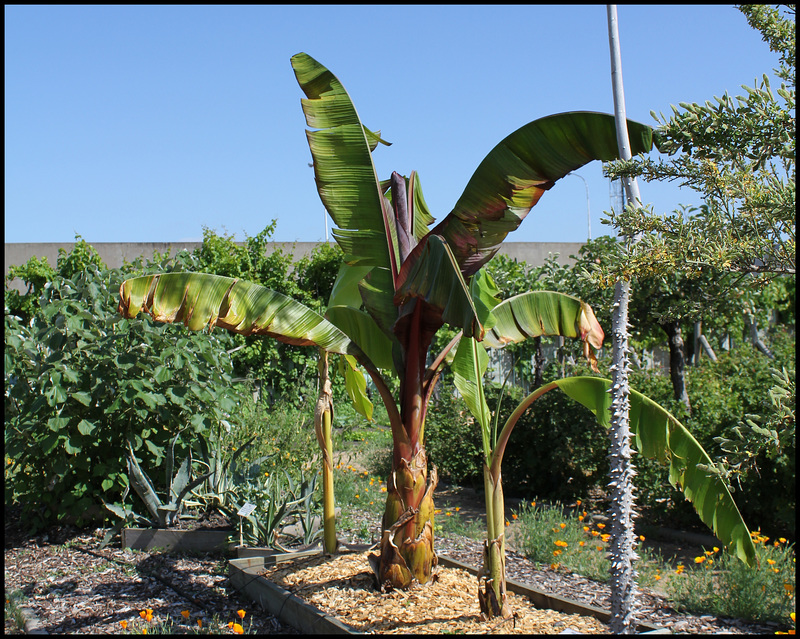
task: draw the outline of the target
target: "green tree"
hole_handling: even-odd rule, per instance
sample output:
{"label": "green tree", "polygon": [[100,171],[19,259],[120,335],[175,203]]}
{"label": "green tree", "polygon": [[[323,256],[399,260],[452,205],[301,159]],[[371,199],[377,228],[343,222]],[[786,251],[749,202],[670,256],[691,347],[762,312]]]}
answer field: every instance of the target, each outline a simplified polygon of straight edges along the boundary
{"label": "green tree", "polygon": [[[672,272],[695,278],[705,269],[733,275],[740,288],[761,286],[770,281],[795,274],[796,233],[795,104],[795,6],[742,5],[737,7],[781,60],[775,73],[783,82],[774,92],[766,73],[755,87],[744,86],[747,95],[733,98],[727,93],[702,105],[681,103],[670,117],[652,115],[659,124],[656,133],[660,149],[673,157],[653,161],[647,158],[613,162],[607,166],[610,177],[642,176],[645,180],[674,180],[701,193],[704,202],[698,213],[686,216],[684,210],[663,216],[641,207],[630,207],[622,211],[612,211],[608,220],[624,236],[641,238],[624,266],[624,276],[661,275]],[[769,438],[775,443],[794,438],[794,410],[779,420],[784,434]],[[758,447],[766,434],[750,427],[739,429],[745,443]],[[781,379],[772,394],[791,395],[791,380],[776,372]],[[760,347],[755,324],[750,321],[752,340]],[[743,303],[742,311],[750,316],[753,310]]]}
{"label": "green tree", "polygon": [[692,276],[703,266],[744,276],[752,274],[754,283],[779,275],[795,273],[796,150],[795,95],[795,5],[784,5],[784,10],[764,5],[740,5],[739,9],[781,60],[776,75],[784,81],[774,92],[766,75],[755,87],[743,86],[747,94],[733,98],[727,93],[703,104],[680,103],[670,118],[653,113],[660,150],[672,156],[654,161],[648,158],[611,162],[606,166],[609,177],[640,176],[647,180],[675,181],[700,193],[705,203],[698,214],[686,216],[686,210],[663,216],[643,208],[612,211],[607,221],[626,237],[642,237],[626,269],[629,274],[660,273],[677,270]]}

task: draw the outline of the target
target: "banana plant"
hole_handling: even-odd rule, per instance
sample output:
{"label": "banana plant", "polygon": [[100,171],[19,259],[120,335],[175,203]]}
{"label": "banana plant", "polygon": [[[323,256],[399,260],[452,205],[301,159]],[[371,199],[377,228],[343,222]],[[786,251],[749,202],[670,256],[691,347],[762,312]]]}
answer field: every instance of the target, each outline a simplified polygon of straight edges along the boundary
{"label": "banana plant", "polygon": [[[752,567],[756,562],[755,547],[748,529],[731,495],[723,478],[704,469],[714,465],[708,454],[686,428],[670,413],[651,399],[631,389],[630,394],[630,432],[636,448],[641,455],[669,463],[669,480],[673,487],[679,487],[702,520],[734,555]],[[478,590],[482,614],[490,618],[498,614],[508,618],[512,613],[505,600],[505,555],[503,531],[504,507],[500,473],[502,458],[510,436],[518,420],[537,399],[551,390],[558,389],[593,412],[599,423],[607,428],[611,427],[612,411],[611,381],[603,378],[582,376],[556,380],[537,389],[526,397],[511,414],[499,434],[493,433],[491,456],[487,455],[484,468],[489,536],[485,546],[482,576],[486,575],[484,591]],[[488,359],[482,344],[472,340],[462,340],[453,363],[454,380],[470,411],[482,427],[485,452],[490,431],[489,413],[481,383]],[[586,342],[596,345],[588,335]],[[602,329],[597,334],[602,344]],[[500,346],[503,342],[496,340],[494,346]]]}
{"label": "banana plant", "polygon": [[501,466],[507,440],[514,427],[513,423],[498,436],[499,409],[495,411],[494,422],[486,401],[483,380],[488,364],[487,346],[498,348],[530,338],[542,336],[561,336],[581,339],[584,344],[584,352],[596,372],[597,366],[594,349],[602,347],[604,334],[590,306],[577,298],[564,294],[547,291],[536,291],[517,295],[497,304],[492,311],[495,323],[482,342],[469,338],[460,339],[452,364],[454,383],[481,430],[483,450],[483,469],[487,522],[487,538],[484,543],[483,564],[478,576],[479,586],[478,592],[481,613],[488,620],[499,615],[508,618],[513,614],[506,598],[504,516],[504,503],[501,474]]}
{"label": "banana plant", "polygon": [[[343,250],[346,267],[341,270],[325,318],[280,294],[246,282],[204,274],[167,274],[135,278],[121,284],[119,312],[131,318],[144,308],[158,321],[183,322],[191,331],[214,325],[245,334],[265,335],[293,344],[313,346],[344,355],[349,368],[359,363],[370,376],[386,408],[393,439],[392,466],[389,474],[379,555],[370,558],[380,588],[406,588],[413,582],[428,583],[437,562],[433,544],[433,492],[438,480],[434,467],[429,474],[424,441],[426,408],[454,339],[440,354],[429,352],[435,333],[446,324],[462,331],[464,336],[482,340],[493,321],[490,311],[497,302],[482,285],[481,267],[495,255],[508,233],[516,229],[541,196],[560,178],[591,161],[618,158],[613,115],[587,112],[564,113],[533,120],[501,141],[480,164],[450,213],[435,228],[415,171],[406,177],[394,172],[388,180],[379,181],[370,154],[381,138],[363,125],[343,85],[326,67],[302,52],[290,60],[305,99],[301,101],[308,127],[307,135],[320,199],[336,225],[332,235]],[[650,127],[628,121],[634,153],[648,152],[654,144]],[[399,377],[399,394],[394,397],[385,378],[386,374]]]}

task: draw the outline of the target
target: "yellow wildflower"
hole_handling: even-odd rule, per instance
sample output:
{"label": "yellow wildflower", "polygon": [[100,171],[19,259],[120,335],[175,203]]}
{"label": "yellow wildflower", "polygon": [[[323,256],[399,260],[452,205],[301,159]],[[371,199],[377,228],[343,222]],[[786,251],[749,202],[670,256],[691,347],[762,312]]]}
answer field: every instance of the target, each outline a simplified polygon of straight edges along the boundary
{"label": "yellow wildflower", "polygon": [[706,559],[706,557],[704,556],[699,556],[694,558],[694,562],[697,564],[703,563]]}
{"label": "yellow wildflower", "polygon": [[181,610],[181,614],[184,618],[188,619],[190,615],[190,612],[187,610],[183,610],[182,612]]}
{"label": "yellow wildflower", "polygon": [[564,523],[560,523],[559,525],[561,529],[564,529],[566,526],[566,524]]}
{"label": "yellow wildflower", "polygon": [[245,615],[246,615],[246,611],[242,609],[241,609],[237,611],[237,615],[238,615],[240,619],[244,619]]}
{"label": "yellow wildflower", "polygon": [[244,632],[243,628],[240,624],[234,623],[232,627],[233,632],[237,634],[243,634]]}
{"label": "yellow wildflower", "polygon": [[771,559],[767,559],[767,563],[771,565],[774,565],[776,563],[775,560]]}
{"label": "yellow wildflower", "polygon": [[124,620],[123,620],[119,622],[123,630],[127,629],[128,623],[128,621]]}
{"label": "yellow wildflower", "polygon": [[605,528],[605,524],[601,523],[598,523],[597,526],[600,530],[601,529]]}

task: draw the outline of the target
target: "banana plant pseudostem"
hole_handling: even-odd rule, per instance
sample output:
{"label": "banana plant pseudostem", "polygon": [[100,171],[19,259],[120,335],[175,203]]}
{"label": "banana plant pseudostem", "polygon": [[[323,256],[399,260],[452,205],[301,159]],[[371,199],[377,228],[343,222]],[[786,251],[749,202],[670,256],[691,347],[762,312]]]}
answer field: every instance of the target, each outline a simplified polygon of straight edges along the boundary
{"label": "banana plant pseudostem", "polygon": [[[297,80],[306,97],[302,102],[318,192],[337,228],[332,232],[346,259],[324,318],[284,296],[247,282],[205,274],[168,274],[129,279],[121,286],[120,312],[131,318],[143,308],[159,321],[182,321],[192,330],[215,325],[240,333],[270,336],[289,343],[313,346],[344,355],[349,365],[360,364],[370,376],[386,407],[393,439],[392,468],[388,481],[379,555],[371,558],[380,588],[405,588],[413,582],[428,583],[436,562],[433,543],[433,491],[437,482],[435,468],[429,474],[424,441],[426,408],[452,343],[441,353],[428,353],[435,334],[445,323],[462,331],[464,336],[482,340],[494,320],[491,311],[497,301],[487,290],[480,268],[494,256],[508,233],[516,229],[544,192],[560,178],[591,161],[617,159],[615,123],[612,115],[588,112],[570,112],[538,119],[518,129],[498,144],[480,164],[451,212],[434,228],[416,172],[407,177],[393,173],[389,180],[379,181],[370,154],[380,137],[363,126],[344,87],[328,69],[303,52],[291,58]],[[629,121],[627,126],[635,153],[650,151],[653,141],[650,127]],[[398,397],[393,397],[384,375],[396,375],[400,380]]]}

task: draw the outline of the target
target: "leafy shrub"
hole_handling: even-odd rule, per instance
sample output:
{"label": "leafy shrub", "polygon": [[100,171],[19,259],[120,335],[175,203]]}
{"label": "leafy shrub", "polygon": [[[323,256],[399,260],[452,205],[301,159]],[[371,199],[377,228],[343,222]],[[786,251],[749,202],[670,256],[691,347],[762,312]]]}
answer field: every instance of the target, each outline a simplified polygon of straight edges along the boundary
{"label": "leafy shrub", "polygon": [[[226,351],[231,342],[225,332],[187,334],[182,326],[156,325],[148,317],[125,321],[116,313],[119,285],[128,274],[119,269],[100,269],[93,262],[71,279],[59,276],[46,284],[32,319],[25,323],[5,309],[5,391],[6,503],[18,503],[33,526],[45,526],[57,520],[70,520],[81,524],[105,515],[100,498],[112,503],[127,487],[126,438],[130,435],[137,455],[148,472],[161,465],[171,437],[184,428],[184,435],[176,446],[176,453],[184,456],[195,435],[205,433],[212,424],[224,418],[234,421],[239,396],[232,382],[232,366]],[[143,268],[140,261],[132,267],[159,272],[181,264],[150,264]],[[149,473],[158,479],[162,473]]]}
{"label": "leafy shrub", "polygon": [[[62,248],[59,248],[56,269],[51,268],[46,257],[39,258],[33,255],[24,265],[12,265],[6,278],[5,303],[11,312],[26,320],[30,319],[38,306],[39,299],[46,283],[51,281],[58,275],[70,279],[82,272],[88,265],[93,264],[100,268],[105,266],[96,250],[78,235],[75,235],[76,244],[69,253]],[[27,291],[22,295],[17,290],[8,288],[9,283],[17,277],[27,285]]]}

